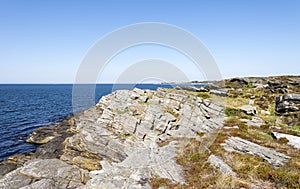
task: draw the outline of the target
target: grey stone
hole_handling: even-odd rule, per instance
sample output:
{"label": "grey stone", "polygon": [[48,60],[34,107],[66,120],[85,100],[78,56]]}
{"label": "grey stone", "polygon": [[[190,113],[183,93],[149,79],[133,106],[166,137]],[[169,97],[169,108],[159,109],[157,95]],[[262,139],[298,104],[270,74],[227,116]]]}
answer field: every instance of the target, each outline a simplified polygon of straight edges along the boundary
{"label": "grey stone", "polygon": [[276,111],[280,113],[290,112],[299,111],[300,109],[300,94],[285,94],[287,95],[280,96],[275,98],[276,104]]}
{"label": "grey stone", "polygon": [[264,124],[266,123],[260,118],[258,117],[252,117],[252,118],[251,120],[247,119],[240,119],[241,121],[247,123],[248,126],[252,126],[259,127],[263,125]]}
{"label": "grey stone", "polygon": [[94,176],[83,188],[107,188],[151,188],[148,183],[148,181],[151,177],[151,175],[157,175],[163,178],[167,178],[173,181],[180,182],[184,182],[181,172],[180,167],[177,165],[175,160],[176,154],[173,143],[170,144],[161,148],[157,146],[156,142],[152,141],[153,142],[142,143],[135,143],[136,146],[126,148],[127,158],[122,162],[115,164],[111,165],[107,162],[102,162],[103,170],[97,172]]}
{"label": "grey stone", "polygon": [[36,182],[34,182],[34,183],[24,187],[19,188],[21,189],[43,189],[58,188],[62,188],[56,185],[54,180],[52,179],[43,179],[41,180],[40,180]]}
{"label": "grey stone", "polygon": [[234,177],[236,177],[236,173],[232,171],[231,167],[230,167],[224,162],[219,158],[216,156],[212,154],[212,155],[209,156],[208,161],[212,165],[215,167],[219,168],[222,173],[225,174],[229,174],[233,176]]}
{"label": "grey stone", "polygon": [[245,105],[240,107],[239,108],[239,109],[248,115],[256,115],[257,114],[257,110],[256,107],[249,105]]}
{"label": "grey stone", "polygon": [[264,115],[270,115],[271,114],[270,111],[262,110],[261,109],[261,114]]}
{"label": "grey stone", "polygon": [[274,138],[278,140],[278,139],[282,138],[286,138],[289,142],[287,143],[295,148],[300,149],[300,137],[292,135],[275,132],[273,132],[271,133]]}
{"label": "grey stone", "polygon": [[33,180],[34,179],[20,174],[19,169],[12,171],[7,174],[2,178],[0,180],[0,188],[3,189],[18,189],[22,187],[26,186],[32,183]]}
{"label": "grey stone", "polygon": [[265,147],[259,145],[249,141],[242,139],[238,137],[230,137],[230,138],[226,140],[224,144],[222,144],[225,150],[230,151],[237,151],[242,153],[246,153],[252,155],[256,155],[261,157],[268,162],[273,166],[276,168],[282,165],[288,161],[290,157],[284,154],[275,151],[275,150]]}
{"label": "grey stone", "polygon": [[175,89],[182,90],[190,91],[195,92],[209,92],[209,89],[204,87],[187,86],[176,86]]}
{"label": "grey stone", "polygon": [[225,97],[227,96],[227,92],[225,91],[212,89],[210,90],[210,94],[213,94],[218,96]]}

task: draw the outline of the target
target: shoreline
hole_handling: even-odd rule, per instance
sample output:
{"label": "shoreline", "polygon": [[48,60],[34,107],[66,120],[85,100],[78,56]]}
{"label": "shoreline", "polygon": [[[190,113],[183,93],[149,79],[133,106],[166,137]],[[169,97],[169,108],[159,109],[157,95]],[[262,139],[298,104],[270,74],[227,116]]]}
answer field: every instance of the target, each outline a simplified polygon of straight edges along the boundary
{"label": "shoreline", "polygon": [[[248,124],[266,124],[268,120],[263,120],[262,123],[252,123],[251,120],[254,117],[261,120],[265,117],[269,119],[281,119],[282,123],[275,125],[271,132],[277,132],[299,136],[296,131],[290,131],[290,128],[279,129],[285,122],[285,118],[280,115],[289,116],[296,121],[294,124],[298,123],[294,116],[298,115],[298,111],[292,112],[284,108],[282,112],[268,112],[275,110],[267,109],[276,104],[272,95],[281,96],[292,93],[300,94],[300,85],[299,87],[300,76],[295,76],[291,78],[287,75],[278,77],[258,78],[235,78],[225,81],[227,93],[225,97],[222,93],[214,93],[212,88],[195,88],[159,89],[155,91],[136,89],[123,92],[114,92],[101,98],[100,102],[94,106],[75,115],[73,114],[69,115],[60,122],[54,125],[46,126],[35,129],[28,141],[39,145],[36,151],[18,155],[14,155],[5,160],[0,163],[0,180],[6,178],[9,173],[17,174],[17,171],[21,171],[26,167],[35,165],[35,163],[42,164],[51,160],[55,164],[63,166],[67,169],[76,168],[80,173],[84,181],[79,183],[76,182],[76,186],[89,184],[93,181],[98,182],[105,182],[97,176],[99,170],[107,171],[107,165],[111,170],[115,170],[111,176],[115,176],[125,169],[120,169],[121,163],[131,157],[131,153],[135,154],[134,150],[130,153],[122,151],[136,142],[145,145],[159,132],[159,138],[161,138],[157,143],[157,149],[173,149],[173,144],[170,140],[168,135],[175,137],[179,137],[181,133],[176,133],[174,129],[183,123],[182,117],[185,113],[180,111],[182,105],[177,107],[177,103],[184,104],[186,99],[191,99],[187,102],[192,103],[199,103],[199,115],[203,121],[208,121],[206,125],[214,119],[215,110],[211,109],[212,105],[218,107],[210,96],[215,96],[219,98],[232,100],[237,98],[239,101],[227,102],[225,113],[235,119],[236,114],[246,120]],[[145,114],[144,111],[157,102],[156,108],[161,107],[159,104],[162,99],[167,107],[173,107],[170,109],[164,109],[163,114],[166,118],[151,118],[154,122],[158,120],[162,121],[166,119],[172,126],[165,127],[156,125],[158,129],[153,134],[151,130],[144,131],[136,128],[132,128],[131,125],[138,124],[148,125],[142,121],[149,116],[153,116],[157,114],[155,109]],[[97,132],[102,133],[107,133],[102,137],[110,136],[114,142],[108,149],[113,148],[115,152],[110,152],[106,150],[102,151],[97,147],[99,138],[97,140],[92,137],[97,137]],[[244,123],[239,121],[234,124],[226,122],[222,132],[227,133],[234,136],[233,128],[245,127]],[[183,130],[186,136],[197,139],[209,131],[199,129],[196,135],[187,130]],[[235,104],[242,104],[246,99],[259,109],[257,114],[257,109],[249,110],[253,105],[248,105],[246,109],[235,107]],[[283,158],[281,163],[274,163],[274,166],[280,167],[291,157],[280,154]],[[240,139],[232,138],[223,142],[230,148],[231,143],[238,143]],[[144,184],[153,186],[156,182],[149,176]],[[217,155],[210,158],[213,161],[220,161],[217,159],[223,156],[216,151],[212,151]],[[174,176],[176,182],[184,182],[181,175]],[[109,145],[110,139],[102,143],[98,145]],[[270,138],[266,136],[269,141],[273,137],[282,135],[276,133]],[[258,144],[252,144],[256,140],[250,140],[249,146]],[[243,129],[238,136],[245,135]],[[203,99],[198,102],[191,100],[194,99]],[[220,85],[217,81],[212,87]],[[262,132],[259,125],[257,132]],[[112,165],[111,162],[115,162],[117,167]],[[133,184],[138,184],[133,181],[129,181]],[[282,101],[289,97],[283,97]],[[114,122],[119,120],[118,125]],[[103,124],[108,126],[102,128]],[[254,129],[251,125],[247,127]],[[170,166],[164,168],[169,170]],[[291,98],[298,98],[297,95]],[[293,150],[288,153],[295,153]],[[264,97],[259,95],[269,95]],[[222,124],[219,119],[218,124]],[[262,147],[262,151],[267,150]],[[246,112],[241,114],[239,111]],[[273,160],[270,161],[273,166]],[[172,93],[175,97],[170,96]],[[269,104],[271,101],[274,105]],[[256,102],[252,102],[254,98]],[[130,105],[134,102],[134,106]],[[247,136],[247,140],[251,139]],[[263,138],[259,140],[267,140]],[[123,102],[119,104],[116,102]],[[141,134],[144,132],[148,134]],[[275,154],[278,152],[271,152]],[[54,166],[53,169],[58,168]],[[45,183],[49,181],[44,180]]]}

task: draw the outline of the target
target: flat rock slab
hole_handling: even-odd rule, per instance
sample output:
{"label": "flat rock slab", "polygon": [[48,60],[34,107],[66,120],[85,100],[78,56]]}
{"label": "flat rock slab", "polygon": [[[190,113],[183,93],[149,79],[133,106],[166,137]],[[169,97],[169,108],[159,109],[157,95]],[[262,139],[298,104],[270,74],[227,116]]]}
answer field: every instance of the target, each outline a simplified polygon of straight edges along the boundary
{"label": "flat rock slab", "polygon": [[289,141],[288,144],[298,149],[300,149],[300,137],[292,135],[280,133],[274,132],[271,133],[274,138],[278,140],[278,139],[282,138],[286,138]]}
{"label": "flat rock slab", "polygon": [[232,171],[231,167],[229,166],[218,157],[212,154],[208,159],[208,162],[213,166],[219,168],[223,175],[224,174],[229,174],[233,176],[234,177],[236,177],[236,173]]}
{"label": "flat rock slab", "polygon": [[150,178],[154,175],[156,175],[161,178],[165,178],[169,179],[174,182],[184,183],[184,179],[181,172],[180,166],[176,164],[176,154],[174,146],[175,144],[172,142],[166,146],[160,147],[153,141],[149,143],[144,143],[143,145],[136,143],[137,146],[131,149],[126,149],[128,156],[123,162],[119,163],[115,163],[111,164],[105,161],[101,162],[102,166],[102,170],[97,171],[93,171],[89,174],[93,178],[82,188],[86,189],[91,188],[109,188],[113,189],[128,188],[141,188],[146,189],[151,188],[148,182]]}
{"label": "flat rock slab", "polygon": [[41,159],[37,159],[28,162],[22,167],[15,170],[7,174],[2,178],[0,180],[0,189],[27,188],[35,189],[48,188],[77,188],[83,186],[84,177],[88,174],[88,172],[79,168],[75,166],[72,166],[60,160],[56,159],[47,159],[43,160]]}
{"label": "flat rock slab", "polygon": [[264,124],[266,123],[260,118],[258,117],[253,117],[251,120],[247,119],[240,119],[241,121],[247,123],[248,126],[252,126],[259,127],[263,125]]}
{"label": "flat rock slab", "polygon": [[231,137],[225,141],[226,142],[222,144],[225,150],[228,151],[236,151],[252,155],[256,155],[261,157],[268,162],[273,166],[276,168],[282,165],[287,162],[290,157],[284,154],[277,152],[273,149],[267,148],[246,140],[242,139],[238,137]]}

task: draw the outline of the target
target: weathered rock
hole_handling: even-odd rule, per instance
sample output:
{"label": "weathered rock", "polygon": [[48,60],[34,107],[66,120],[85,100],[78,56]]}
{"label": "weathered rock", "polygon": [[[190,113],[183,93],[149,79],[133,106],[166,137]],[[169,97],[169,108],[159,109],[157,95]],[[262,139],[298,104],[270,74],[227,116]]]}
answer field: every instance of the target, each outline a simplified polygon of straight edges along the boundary
{"label": "weathered rock", "polygon": [[210,94],[217,95],[217,96],[226,97],[227,96],[227,92],[222,90],[211,89],[210,92]]}
{"label": "weathered rock", "polygon": [[8,163],[6,164],[0,164],[0,177],[16,169],[17,167],[17,165],[12,163]]}
{"label": "weathered rock", "polygon": [[100,186],[114,188],[150,188],[148,181],[154,175],[169,179],[173,182],[183,183],[184,181],[180,168],[176,163],[175,143],[171,141],[168,145],[160,146],[156,145],[158,141],[167,141],[174,138],[200,138],[199,133],[206,133],[218,130],[222,126],[225,116],[222,105],[193,95],[182,90],[173,90],[159,89],[155,91],[136,89],[131,91],[125,90],[117,91],[105,96],[93,107],[67,119],[61,123],[48,127],[37,129],[29,141],[42,144],[32,155],[32,159],[17,166],[8,164],[3,170],[1,181],[9,183],[8,186],[31,188],[74,188],[81,187],[88,179],[86,170],[91,171],[89,175],[94,178],[85,187]]}
{"label": "weathered rock", "polygon": [[26,141],[26,142],[34,144],[44,144],[57,137],[63,138],[64,137],[65,138],[69,136],[68,129],[69,129],[75,125],[73,115],[70,115],[61,122],[55,125],[40,127],[34,130],[32,134]]}
{"label": "weathered rock", "polygon": [[20,174],[19,169],[12,171],[7,174],[2,178],[0,180],[0,188],[3,189],[18,189],[25,186],[30,185],[33,181],[35,179],[25,176],[27,175],[24,175]]}
{"label": "weathered rock", "polygon": [[274,138],[278,140],[278,139],[282,138],[286,138],[289,142],[287,143],[295,148],[300,149],[300,137],[292,135],[275,132],[273,132],[271,133]]}
{"label": "weathered rock", "polygon": [[264,115],[270,115],[271,114],[270,111],[265,110],[261,110],[261,114]]}
{"label": "weathered rock", "polygon": [[[28,162],[22,167],[5,175],[0,181],[0,188],[5,188],[9,189],[14,188],[19,188],[23,187],[28,188],[38,188],[39,185],[50,188],[77,188],[84,185],[83,184],[87,179],[87,171],[82,170],[77,167],[69,165],[64,162],[57,159],[49,159],[45,160],[37,159]],[[39,183],[34,183],[37,181]]]}
{"label": "weathered rock", "polygon": [[257,110],[256,107],[249,105],[245,105],[240,107],[239,108],[239,109],[248,115],[256,115],[257,114]]}
{"label": "weathered rock", "polygon": [[111,165],[107,162],[102,162],[103,169],[97,172],[93,172],[95,176],[82,188],[91,188],[95,187],[100,188],[151,188],[148,183],[148,181],[152,175],[156,175],[162,178],[167,178],[174,182],[184,182],[180,168],[176,163],[175,159],[176,155],[173,142],[170,144],[161,148],[160,149],[154,141],[153,142],[141,144],[135,143],[134,148],[127,148],[127,158],[123,162]]}
{"label": "weathered rock", "polygon": [[236,177],[236,173],[232,171],[231,167],[230,167],[224,162],[219,158],[213,154],[209,156],[208,161],[212,165],[215,167],[219,168],[223,175],[224,174],[229,174],[233,176],[234,177]]}
{"label": "weathered rock", "polygon": [[276,102],[276,111],[279,113],[292,112],[299,111],[300,109],[300,94],[286,94],[286,95],[278,97],[277,96],[275,100]]}
{"label": "weathered rock", "polygon": [[230,151],[237,151],[242,153],[246,153],[252,155],[256,155],[261,157],[268,162],[273,166],[276,168],[282,165],[288,161],[290,157],[284,154],[275,151],[275,150],[265,147],[259,145],[249,141],[242,139],[238,137],[230,137],[230,138],[226,140],[224,144],[222,144],[225,150]]}
{"label": "weathered rock", "polygon": [[229,80],[227,84],[227,85],[230,84],[230,86],[236,88],[240,88],[244,86],[248,85],[248,81],[244,80],[246,79],[240,78],[233,78]]}
{"label": "weathered rock", "polygon": [[58,185],[57,185],[53,179],[43,179],[26,186],[19,188],[22,189],[43,189],[62,188]]}
{"label": "weathered rock", "polygon": [[182,90],[190,91],[195,92],[209,92],[209,89],[205,87],[201,87],[189,86],[176,86],[175,89]]}
{"label": "weathered rock", "polygon": [[260,118],[258,117],[252,117],[252,118],[251,120],[247,119],[240,119],[241,121],[247,123],[248,126],[252,126],[259,127],[263,125],[264,124],[266,123]]}

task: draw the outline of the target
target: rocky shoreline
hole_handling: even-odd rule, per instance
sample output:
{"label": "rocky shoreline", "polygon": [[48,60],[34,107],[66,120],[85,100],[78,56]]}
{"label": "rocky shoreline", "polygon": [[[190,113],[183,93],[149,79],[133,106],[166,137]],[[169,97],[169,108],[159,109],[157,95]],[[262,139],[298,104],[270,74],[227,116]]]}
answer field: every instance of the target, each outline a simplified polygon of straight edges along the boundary
{"label": "rocky shoreline", "polygon": [[[138,89],[117,91],[105,96],[93,107],[78,114],[69,116],[61,122],[54,125],[36,129],[27,142],[40,145],[36,151],[26,154],[13,156],[0,163],[0,188],[133,188],[208,188],[291,188],[300,183],[299,161],[300,121],[300,77],[294,76],[282,76],[263,78],[236,78],[214,83],[204,87],[178,87],[174,89],[159,89],[155,91]],[[264,169],[267,175],[252,170],[254,165],[258,170]],[[282,175],[284,170],[288,170],[287,175]],[[249,165],[243,160],[248,158]],[[284,181],[287,176],[291,180]]]}

